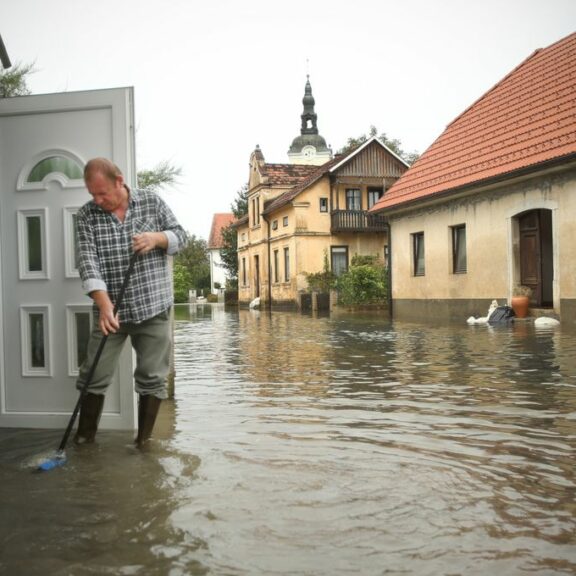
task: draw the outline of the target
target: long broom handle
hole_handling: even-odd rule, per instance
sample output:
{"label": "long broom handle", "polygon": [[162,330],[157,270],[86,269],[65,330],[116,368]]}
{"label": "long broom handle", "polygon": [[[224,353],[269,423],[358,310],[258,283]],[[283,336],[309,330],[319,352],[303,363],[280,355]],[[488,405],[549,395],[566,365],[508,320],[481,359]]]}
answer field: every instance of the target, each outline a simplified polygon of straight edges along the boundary
{"label": "long broom handle", "polygon": [[[105,345],[108,338],[108,333],[102,337],[86,378],[85,382],[82,387],[76,404],[58,449],[58,452],[63,452],[65,448],[77,417],[83,400],[94,375],[96,368],[102,354]],[[131,257],[128,268],[125,274],[122,285],[114,306],[113,315],[116,316],[121,305],[138,255],[135,251]]]}

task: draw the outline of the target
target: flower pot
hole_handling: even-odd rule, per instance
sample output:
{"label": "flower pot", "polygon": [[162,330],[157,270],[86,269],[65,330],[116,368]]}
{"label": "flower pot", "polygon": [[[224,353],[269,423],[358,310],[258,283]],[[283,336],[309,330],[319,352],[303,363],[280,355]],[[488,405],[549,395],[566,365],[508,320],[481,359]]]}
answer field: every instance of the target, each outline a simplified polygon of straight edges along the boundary
{"label": "flower pot", "polygon": [[511,300],[511,305],[517,318],[526,318],[528,314],[530,300],[529,296],[513,296]]}

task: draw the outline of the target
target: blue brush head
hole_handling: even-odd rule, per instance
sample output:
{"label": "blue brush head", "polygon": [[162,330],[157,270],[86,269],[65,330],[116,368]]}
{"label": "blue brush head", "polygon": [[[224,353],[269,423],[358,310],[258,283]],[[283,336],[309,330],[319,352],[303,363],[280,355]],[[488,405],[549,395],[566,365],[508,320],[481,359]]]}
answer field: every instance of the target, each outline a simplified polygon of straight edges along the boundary
{"label": "blue brush head", "polygon": [[65,453],[57,453],[54,457],[43,460],[38,466],[38,470],[43,471],[48,471],[53,469],[64,465],[67,461]]}

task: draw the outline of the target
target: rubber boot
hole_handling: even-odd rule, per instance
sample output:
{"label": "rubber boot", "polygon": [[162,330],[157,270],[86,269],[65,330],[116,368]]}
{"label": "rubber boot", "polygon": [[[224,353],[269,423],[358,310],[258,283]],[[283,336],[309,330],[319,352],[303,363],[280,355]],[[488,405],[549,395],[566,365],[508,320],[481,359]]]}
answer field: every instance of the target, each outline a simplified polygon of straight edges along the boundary
{"label": "rubber boot", "polygon": [[77,432],[74,437],[75,444],[89,444],[94,442],[105,400],[105,396],[88,393],[84,396],[82,401]]}
{"label": "rubber boot", "polygon": [[161,399],[151,395],[140,395],[139,398],[138,421],[138,434],[135,443],[138,448],[140,448],[150,439],[159,410]]}

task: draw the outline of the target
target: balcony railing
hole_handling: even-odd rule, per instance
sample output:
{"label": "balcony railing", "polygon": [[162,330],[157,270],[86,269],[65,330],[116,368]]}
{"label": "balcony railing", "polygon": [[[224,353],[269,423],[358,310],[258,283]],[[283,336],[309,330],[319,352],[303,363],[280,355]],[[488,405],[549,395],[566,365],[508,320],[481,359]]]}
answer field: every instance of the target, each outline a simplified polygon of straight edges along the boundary
{"label": "balcony railing", "polygon": [[371,214],[366,211],[360,210],[336,210],[331,213],[331,233],[346,232],[382,232],[387,230],[385,217],[377,214]]}

